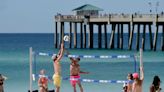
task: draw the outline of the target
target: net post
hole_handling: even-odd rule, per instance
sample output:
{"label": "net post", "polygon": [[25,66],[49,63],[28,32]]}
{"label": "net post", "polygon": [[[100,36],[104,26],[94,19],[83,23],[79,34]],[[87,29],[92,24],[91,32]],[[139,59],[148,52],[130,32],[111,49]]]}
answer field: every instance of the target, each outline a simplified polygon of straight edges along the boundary
{"label": "net post", "polygon": [[32,92],[32,60],[33,54],[32,47],[30,47],[29,50],[29,65],[30,69],[29,67],[30,74],[29,78],[30,76],[30,82],[29,87],[30,85],[29,89],[31,89],[28,91]]}
{"label": "net post", "polygon": [[140,67],[143,67],[143,51],[144,50],[140,49]]}
{"label": "net post", "polygon": [[135,55],[133,55],[134,63],[134,72],[137,72],[137,61]]}
{"label": "net post", "polygon": [[141,68],[142,67],[143,69],[143,51],[144,50],[140,49],[140,67],[139,71],[140,69],[139,73],[141,78],[141,73],[143,77],[143,75],[141,71],[142,71],[144,70],[140,70]]}

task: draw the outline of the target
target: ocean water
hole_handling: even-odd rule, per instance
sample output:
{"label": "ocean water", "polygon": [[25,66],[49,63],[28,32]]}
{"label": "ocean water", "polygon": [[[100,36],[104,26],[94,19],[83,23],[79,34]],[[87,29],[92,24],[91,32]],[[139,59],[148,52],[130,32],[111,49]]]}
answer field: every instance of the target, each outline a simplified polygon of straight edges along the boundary
{"label": "ocean water", "polygon": [[[5,92],[26,92],[29,88],[29,47],[33,47],[34,51],[38,52],[57,53],[58,49],[54,49],[53,40],[53,34],[0,34],[0,73],[8,77],[4,84]],[[125,80],[126,78],[127,73],[135,71],[134,70],[134,66],[133,59],[81,59],[80,63],[82,71],[86,71],[90,72],[90,73],[86,75],[82,75],[82,78],[85,78],[99,80]],[[143,92],[148,92],[149,90],[149,86],[151,85],[153,78],[154,75],[158,75],[161,79],[162,83],[161,84],[161,88],[164,89],[164,83],[163,85],[164,77],[164,52],[160,51],[160,39],[158,39],[157,46],[157,50],[156,52],[152,51],[149,50],[149,41],[146,41],[146,45],[145,49],[146,49],[143,53],[143,57],[145,77],[143,87]],[[128,54],[138,54],[139,52],[135,50],[135,43],[134,41],[133,50],[131,51],[127,50],[127,45],[124,46],[125,50],[113,49],[115,50],[105,49],[67,49],[72,53],[70,54],[95,55],[105,55]],[[86,83],[82,82],[83,88],[84,88],[84,92],[121,92],[122,88],[122,84],[90,83]],[[36,63],[33,72],[37,74],[38,73],[40,69],[46,69],[46,71],[47,75],[52,76],[53,72],[53,67],[51,57],[45,56],[36,56]],[[68,77],[69,75],[69,66],[70,62],[69,59],[64,57],[61,62],[62,70],[62,77]],[[62,82],[61,88],[61,92],[73,92],[72,88],[69,82],[64,80]],[[33,89],[37,89],[37,81],[33,81]],[[54,85],[51,81],[49,84],[49,89],[54,89]],[[97,38],[95,38],[94,43],[94,47],[97,47]],[[125,34],[125,43],[127,43],[126,36],[128,34]],[[147,40],[148,39],[148,35],[146,35]],[[139,65],[138,62],[138,58],[137,61],[137,65]],[[96,33],[94,37],[96,37]],[[162,92],[164,91],[163,89]]]}

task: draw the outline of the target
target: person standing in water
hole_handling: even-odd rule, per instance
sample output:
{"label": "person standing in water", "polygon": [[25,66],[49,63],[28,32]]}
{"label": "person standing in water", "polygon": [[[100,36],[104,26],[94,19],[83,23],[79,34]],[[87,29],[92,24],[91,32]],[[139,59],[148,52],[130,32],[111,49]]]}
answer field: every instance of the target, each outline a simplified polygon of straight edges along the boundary
{"label": "person standing in water", "polygon": [[[80,66],[79,61],[80,61],[80,57],[75,57],[77,58],[70,57],[70,62],[71,60],[70,67],[70,82],[73,88],[73,92],[77,92],[76,87],[76,85],[77,83],[80,89],[80,92],[83,92],[83,88],[81,84],[80,78],[80,74],[89,74],[89,72],[85,72],[80,70]],[[66,49],[66,52],[69,58],[69,54],[70,54]]]}
{"label": "person standing in water", "polygon": [[46,71],[43,69],[40,71],[39,79],[38,80],[39,92],[48,92],[48,78],[45,74]]}
{"label": "person standing in water", "polygon": [[0,75],[0,92],[4,92],[4,86],[3,88],[4,82],[7,78],[8,77],[6,77],[1,74]]}
{"label": "person standing in water", "polygon": [[142,86],[144,78],[144,76],[143,67],[140,67],[141,75],[140,79],[139,76],[139,74],[137,73],[133,73],[134,82],[132,86],[132,92],[142,92]]}
{"label": "person standing in water", "polygon": [[143,68],[142,55],[142,48],[140,51],[140,78],[138,73],[133,73],[133,77],[134,81],[132,85],[132,92],[142,92],[142,86],[144,78],[144,72]]}
{"label": "person standing in water", "polygon": [[70,82],[73,88],[74,92],[78,92],[76,90],[76,83],[77,83],[80,89],[80,92],[83,92],[83,88],[80,81],[80,74],[87,74],[90,72],[84,72],[80,70],[80,63],[79,65],[80,58],[79,57],[74,59],[75,58],[70,57],[71,62],[70,67]]}
{"label": "person standing in water", "polygon": [[128,81],[124,84],[123,88],[123,92],[132,92],[132,87],[133,81],[133,77],[132,73],[129,73],[127,76]]}
{"label": "person standing in water", "polygon": [[150,92],[159,92],[163,89],[160,88],[160,84],[161,82],[159,76],[154,76],[153,82],[152,83],[150,87]]}
{"label": "person standing in water", "polygon": [[55,92],[60,92],[61,78],[61,68],[60,61],[64,53],[64,42],[62,42],[61,45],[58,55],[53,55],[52,57],[54,69],[54,72],[53,79],[55,87],[56,87]]}

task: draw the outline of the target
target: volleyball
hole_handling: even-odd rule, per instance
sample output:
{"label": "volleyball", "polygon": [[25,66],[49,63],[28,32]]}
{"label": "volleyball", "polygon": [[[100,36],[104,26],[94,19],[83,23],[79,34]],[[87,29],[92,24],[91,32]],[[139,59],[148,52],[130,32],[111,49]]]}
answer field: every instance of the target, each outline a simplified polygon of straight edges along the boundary
{"label": "volleyball", "polygon": [[64,41],[69,41],[70,39],[71,38],[67,35],[64,36]]}

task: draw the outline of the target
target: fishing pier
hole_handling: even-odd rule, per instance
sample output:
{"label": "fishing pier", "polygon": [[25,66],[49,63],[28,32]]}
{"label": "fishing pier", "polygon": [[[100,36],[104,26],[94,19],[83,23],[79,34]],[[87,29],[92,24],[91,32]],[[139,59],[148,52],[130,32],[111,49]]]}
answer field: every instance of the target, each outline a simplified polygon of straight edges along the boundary
{"label": "fishing pier", "polygon": [[[76,11],[76,14],[72,15],[64,15],[58,14],[54,16],[55,22],[54,42],[55,48],[58,48],[64,37],[66,30],[69,32],[70,41],[69,42],[69,48],[95,48],[93,44],[97,44],[98,48],[113,49],[117,48],[120,49],[124,49],[124,46],[127,45],[128,49],[132,51],[132,44],[133,46],[135,42],[135,49],[138,50],[141,48],[145,50],[146,33],[148,33],[150,50],[152,50],[156,51],[157,47],[157,39],[161,39],[160,40],[160,48],[163,52],[164,50],[164,13],[158,14],[106,14],[98,14],[100,13],[98,12],[103,10],[99,8],[91,5],[86,5],[82,6],[75,9],[72,11]],[[95,41],[94,33],[98,32],[97,39],[97,43],[94,43]],[[124,39],[125,33],[127,34],[126,38],[128,39],[128,43],[124,43]],[[159,31],[163,35],[159,38],[158,37]],[[79,31],[80,36],[77,36],[78,29]],[[108,38],[108,33],[110,33],[110,38]],[[95,29],[96,27],[98,31],[93,30]],[[136,31],[136,36],[133,35]],[[135,41],[134,41],[134,37],[136,37]],[[79,47],[76,47],[78,43]],[[102,43],[102,39],[104,40]],[[76,38],[78,37],[79,39]]]}

